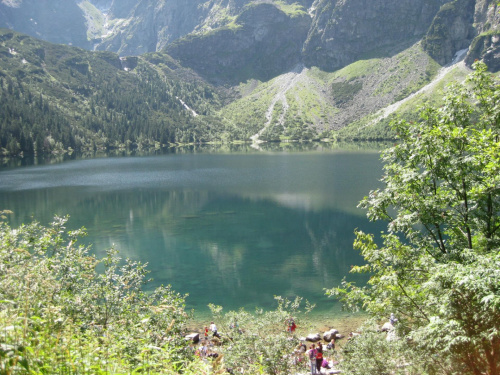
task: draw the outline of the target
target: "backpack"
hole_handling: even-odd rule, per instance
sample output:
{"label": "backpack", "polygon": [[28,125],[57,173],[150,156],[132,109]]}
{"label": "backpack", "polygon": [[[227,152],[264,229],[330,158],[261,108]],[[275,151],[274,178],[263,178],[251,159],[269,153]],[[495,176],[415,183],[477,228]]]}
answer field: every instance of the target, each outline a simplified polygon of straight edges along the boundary
{"label": "backpack", "polygon": [[316,349],[310,349],[309,354],[309,358],[312,360],[316,358],[317,353]]}

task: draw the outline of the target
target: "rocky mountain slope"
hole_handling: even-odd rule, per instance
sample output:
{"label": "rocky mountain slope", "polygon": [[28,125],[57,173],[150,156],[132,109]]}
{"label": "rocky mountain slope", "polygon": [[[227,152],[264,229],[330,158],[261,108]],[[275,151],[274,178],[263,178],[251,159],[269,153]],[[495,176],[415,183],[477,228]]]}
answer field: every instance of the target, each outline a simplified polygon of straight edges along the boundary
{"label": "rocky mountain slope", "polygon": [[288,71],[301,62],[301,49],[310,25],[310,17],[301,7],[293,8],[280,7],[269,3],[260,3],[245,6],[237,17],[229,24],[208,32],[191,34],[167,46],[165,51],[184,65],[193,69],[208,79],[215,82],[220,81],[235,84],[252,78],[262,80],[268,80]]}
{"label": "rocky mountain slope", "polygon": [[437,13],[446,0],[366,0],[332,1],[323,0],[318,2],[313,12],[313,23],[304,46],[304,59],[308,65],[315,66],[331,71],[341,68],[361,58],[371,52],[376,52],[381,48],[398,48],[401,43],[405,44],[412,40],[415,41],[421,38],[427,31]]}
{"label": "rocky mountain slope", "polygon": [[58,0],[42,1],[36,0],[0,0],[0,27],[8,28],[56,43],[60,43],[78,46],[84,48],[91,48],[91,44],[87,37],[87,27],[85,23],[85,16],[75,0]]}
{"label": "rocky mountain slope", "polygon": [[[497,2],[492,0],[261,0],[48,0],[43,2],[32,0],[0,0],[0,27],[5,27],[53,42],[69,44],[89,49],[95,48],[113,51],[123,56],[159,51],[188,34],[194,46],[185,41],[181,42],[185,49],[195,48],[198,38],[209,37],[207,47],[217,47],[219,53],[234,51],[234,44],[229,43],[226,47],[212,34],[218,32],[222,39],[228,36],[225,29],[241,25],[242,21],[249,13],[248,8],[262,8],[273,6],[288,15],[295,14],[307,15],[307,21],[302,17],[296,17],[285,26],[301,49],[301,60],[307,66],[316,66],[329,71],[338,69],[367,55],[389,47],[393,50],[424,37],[424,49],[442,65],[450,62],[455,52],[468,46],[473,39],[488,31],[492,35],[498,33],[498,19]],[[261,12],[256,14],[261,25],[278,25],[283,14],[273,11],[264,17]],[[476,46],[475,54],[480,56],[495,43],[489,37],[484,48],[484,35]],[[248,39],[260,26],[247,24],[247,28],[239,31],[240,37],[244,34]],[[280,38],[281,43],[288,43],[284,32]],[[256,47],[254,54],[263,55]],[[306,23],[308,28],[305,36],[303,30]],[[246,21],[256,22],[255,18]]]}
{"label": "rocky mountain slope", "polygon": [[[117,71],[108,70],[100,79],[114,81],[126,71],[137,78],[136,84],[143,84],[154,75],[162,82],[167,82],[169,109],[155,111],[156,120],[180,115],[191,128],[175,133],[170,139],[175,141],[312,139],[337,136],[379,138],[388,137],[386,116],[375,115],[434,82],[442,67],[450,64],[459,52],[465,57],[464,70],[476,59],[483,59],[493,72],[500,70],[500,6],[493,0],[165,0],[0,0],[0,25],[58,43],[69,44],[87,49],[108,50]],[[44,70],[44,59],[33,65],[29,58],[12,60],[10,50],[21,50],[11,42],[25,43],[23,37],[11,37],[0,64],[4,77],[16,76],[21,85],[31,85],[41,79],[37,72]],[[76,65],[70,68],[84,87],[85,62],[107,56],[72,49]],[[83,98],[78,91],[71,89],[80,104],[79,116],[71,116],[67,123],[80,127],[89,100],[98,98],[92,95]],[[65,74],[52,77],[63,87],[73,87],[73,77]],[[74,107],[74,100],[62,90],[54,97],[61,104],[69,100],[68,107]],[[138,139],[122,129],[119,144]],[[143,136],[154,141],[159,137],[146,130]],[[111,120],[104,116],[100,130]],[[117,58],[131,55],[141,56],[133,59]],[[398,111],[411,115],[403,106]],[[37,48],[30,54],[39,55]],[[374,127],[374,119],[381,120]]]}

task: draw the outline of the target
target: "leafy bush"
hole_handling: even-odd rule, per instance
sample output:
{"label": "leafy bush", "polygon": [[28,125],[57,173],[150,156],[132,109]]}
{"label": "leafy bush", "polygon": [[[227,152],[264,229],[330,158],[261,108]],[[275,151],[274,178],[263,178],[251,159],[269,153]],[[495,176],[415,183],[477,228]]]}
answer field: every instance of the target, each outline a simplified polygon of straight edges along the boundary
{"label": "leafy bush", "polygon": [[421,357],[427,373],[498,374],[500,370],[500,101],[500,86],[488,72],[484,63],[478,63],[465,84],[452,86],[440,108],[425,107],[418,123],[398,121],[392,123],[400,142],[383,153],[385,175],[383,179],[386,187],[371,192],[359,205],[367,209],[370,220],[386,220],[388,232],[383,235],[379,246],[372,235],[358,232],[355,244],[367,262],[365,266],[353,267],[353,272],[367,272],[371,274],[368,286],[361,288],[344,280],[342,287],[332,289],[327,293],[340,296],[346,305],[356,309],[360,304],[379,319],[394,311],[401,318],[397,326],[400,337],[415,340],[415,347],[425,353]]}
{"label": "leafy bush", "polygon": [[67,219],[57,217],[49,227],[44,227],[35,222],[13,230],[5,222],[0,222],[0,372],[5,374],[52,373],[96,374],[103,373],[133,373],[137,372],[160,373],[204,373],[207,366],[193,358],[193,353],[184,339],[185,327],[188,316],[184,310],[184,297],[172,291],[170,287],[160,287],[148,294],[144,290],[146,272],[145,265],[128,260],[121,260],[112,248],[102,260],[90,255],[88,247],[77,245],[77,238],[84,234],[84,230],[68,231],[65,227]]}
{"label": "leafy bush", "polygon": [[352,337],[345,345],[342,351],[343,356],[342,369],[346,374],[360,375],[369,374],[420,375],[425,373],[424,369],[421,365],[426,362],[422,360],[422,351],[417,350],[417,346],[412,341],[396,339],[387,339],[392,337],[383,332],[378,331],[374,322],[368,321],[362,329],[360,335]]}
{"label": "leafy bush", "polygon": [[[291,315],[297,318],[302,298],[296,298],[293,302],[277,296],[278,308],[267,312],[258,309],[253,315],[244,311],[222,313],[222,307],[210,305],[213,315],[223,334],[218,359],[211,361],[196,356],[194,349],[185,338],[187,321],[190,317],[184,310],[184,297],[163,286],[149,292],[145,291],[147,271],[145,264],[120,259],[115,249],[109,249],[102,260],[89,253],[89,247],[77,244],[78,238],[85,234],[84,229],[70,231],[66,229],[67,218],[56,217],[49,227],[45,227],[36,222],[13,229],[3,221],[10,212],[0,210],[0,374],[120,374],[124,373],[173,374],[224,374],[228,368],[250,374],[287,374],[302,364],[293,353],[298,341],[285,331],[285,320]],[[314,307],[306,303],[307,313]]]}

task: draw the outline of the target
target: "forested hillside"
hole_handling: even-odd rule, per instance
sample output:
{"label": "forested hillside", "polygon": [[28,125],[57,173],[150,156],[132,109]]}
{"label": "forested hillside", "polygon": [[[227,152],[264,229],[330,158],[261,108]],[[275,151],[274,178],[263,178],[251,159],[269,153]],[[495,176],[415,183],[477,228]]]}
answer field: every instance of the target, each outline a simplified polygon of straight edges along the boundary
{"label": "forested hillside", "polygon": [[[220,137],[221,131],[212,120],[208,126],[206,119],[210,112],[220,106],[220,98],[212,89],[187,71],[183,80],[175,77],[171,72],[181,68],[165,55],[152,54],[136,58],[120,59],[116,54],[109,52],[92,53],[81,49],[48,43],[7,30],[0,30],[0,144],[4,154],[17,154],[21,152],[59,152],[65,149],[99,149],[152,146],[174,142],[208,141]],[[204,121],[186,109],[185,105],[204,116]]]}

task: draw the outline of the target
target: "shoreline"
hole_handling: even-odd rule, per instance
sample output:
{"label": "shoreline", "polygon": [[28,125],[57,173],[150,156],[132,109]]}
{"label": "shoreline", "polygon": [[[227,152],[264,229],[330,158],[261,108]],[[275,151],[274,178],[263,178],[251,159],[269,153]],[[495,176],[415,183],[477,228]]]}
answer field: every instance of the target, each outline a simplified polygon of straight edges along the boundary
{"label": "shoreline", "polygon": [[[370,317],[365,313],[360,312],[356,313],[344,313],[334,317],[325,317],[324,315],[316,314],[318,315],[311,314],[304,316],[304,314],[299,314],[297,318],[299,322],[296,331],[295,336],[300,337],[304,337],[310,334],[318,333],[323,337],[323,333],[331,329],[337,329],[344,338],[339,340],[340,342],[347,338],[349,333],[358,331],[359,327]],[[203,333],[203,327],[208,325],[213,318],[207,315],[208,316],[196,316],[189,320],[187,327],[187,331],[191,333]],[[283,324],[283,328],[285,331],[285,327]]]}

